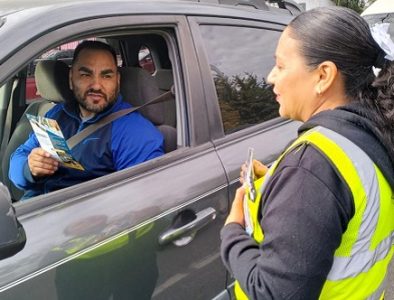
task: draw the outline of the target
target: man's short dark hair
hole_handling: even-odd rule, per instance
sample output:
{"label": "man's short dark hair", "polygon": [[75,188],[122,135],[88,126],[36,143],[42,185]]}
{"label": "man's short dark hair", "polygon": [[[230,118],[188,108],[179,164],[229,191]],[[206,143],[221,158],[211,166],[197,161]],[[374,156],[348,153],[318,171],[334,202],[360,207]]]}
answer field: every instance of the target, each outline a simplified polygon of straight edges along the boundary
{"label": "man's short dark hair", "polygon": [[85,49],[95,50],[99,50],[108,51],[112,56],[114,60],[115,65],[117,66],[117,59],[115,51],[111,46],[105,43],[98,41],[85,40],[79,44],[78,45],[75,50],[73,56],[73,64],[77,59],[78,57],[80,52]]}

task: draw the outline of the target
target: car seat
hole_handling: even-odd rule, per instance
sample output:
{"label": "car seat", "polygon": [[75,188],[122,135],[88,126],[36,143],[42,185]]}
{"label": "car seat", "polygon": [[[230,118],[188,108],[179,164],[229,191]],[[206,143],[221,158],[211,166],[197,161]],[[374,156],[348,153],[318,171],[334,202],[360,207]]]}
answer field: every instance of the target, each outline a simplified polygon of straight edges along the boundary
{"label": "car seat", "polygon": [[38,93],[40,94],[41,98],[30,103],[17,124],[6,148],[2,162],[2,172],[3,176],[2,181],[10,190],[13,200],[18,200],[23,194],[23,192],[15,187],[8,178],[8,174],[10,157],[17,147],[25,142],[32,131],[30,124],[25,114],[44,116],[46,112],[52,108],[57,103],[63,102],[73,96],[68,84],[68,79],[69,67],[63,61],[49,60],[43,60],[38,62],[35,71],[35,79]]}
{"label": "car seat", "polygon": [[[168,91],[173,87],[174,81],[173,77],[173,73],[171,69],[157,69],[153,77],[155,79],[156,83],[158,86],[161,93],[167,92]],[[170,125],[174,127],[176,127],[176,112],[175,99],[172,101],[165,102],[164,109],[165,107],[165,119],[166,117],[165,123]]]}
{"label": "car seat", "polygon": [[[134,106],[139,106],[162,94],[155,80],[148,72],[141,68],[137,67],[120,67],[121,80],[120,89],[124,101],[131,103]],[[164,136],[164,149],[166,153],[175,150],[177,147],[177,139],[176,124],[175,99],[168,101],[149,105],[141,109],[140,112],[156,126]]]}
{"label": "car seat", "polygon": [[156,70],[153,76],[155,79],[160,90],[167,91],[172,87],[173,83],[173,73],[171,69],[161,69],[161,68]]}

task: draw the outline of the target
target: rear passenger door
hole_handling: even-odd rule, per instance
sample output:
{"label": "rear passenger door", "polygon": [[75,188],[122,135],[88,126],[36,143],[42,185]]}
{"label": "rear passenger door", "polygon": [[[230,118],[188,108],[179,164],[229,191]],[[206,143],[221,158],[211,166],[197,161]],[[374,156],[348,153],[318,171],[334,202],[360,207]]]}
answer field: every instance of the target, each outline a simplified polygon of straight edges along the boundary
{"label": "rear passenger door", "polygon": [[[225,169],[229,184],[229,197],[231,202],[236,188],[240,186],[239,181],[240,167],[246,161],[249,146],[254,149],[255,158],[269,166],[291,140],[296,137],[296,130],[299,124],[279,117],[278,110],[279,106],[272,91],[272,87],[267,84],[267,77],[274,64],[274,54],[279,37],[289,19],[285,17],[269,22],[248,21],[244,20],[201,17],[189,18],[194,37],[200,65],[203,75],[203,81],[210,118],[210,126],[216,149]],[[228,278],[228,286],[232,285],[234,279]],[[212,117],[216,113],[220,115],[221,119]],[[265,19],[263,12],[261,18]]]}

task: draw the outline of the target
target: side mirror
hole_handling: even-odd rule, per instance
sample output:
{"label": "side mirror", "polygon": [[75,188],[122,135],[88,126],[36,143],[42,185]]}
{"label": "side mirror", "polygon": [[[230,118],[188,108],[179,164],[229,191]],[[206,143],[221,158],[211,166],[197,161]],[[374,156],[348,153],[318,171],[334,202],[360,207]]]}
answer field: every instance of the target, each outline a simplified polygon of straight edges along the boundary
{"label": "side mirror", "polygon": [[5,185],[0,182],[0,260],[7,258],[14,255],[23,249],[25,245],[26,241],[26,237],[25,232],[22,226],[18,221],[15,215],[14,207],[12,206],[11,197],[9,192]]}

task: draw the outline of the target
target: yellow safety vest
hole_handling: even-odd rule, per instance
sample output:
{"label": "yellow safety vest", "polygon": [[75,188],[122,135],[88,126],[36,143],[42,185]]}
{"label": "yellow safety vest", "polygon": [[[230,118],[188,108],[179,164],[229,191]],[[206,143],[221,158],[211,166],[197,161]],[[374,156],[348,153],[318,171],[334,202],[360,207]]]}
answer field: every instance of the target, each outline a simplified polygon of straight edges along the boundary
{"label": "yellow safety vest", "polygon": [[[319,299],[351,300],[362,299],[374,300],[383,299],[388,267],[394,252],[394,203],[393,192],[389,184],[373,161],[357,146],[349,140],[335,132],[319,126],[308,131],[299,137],[272,165],[265,176],[254,182],[257,192],[255,201],[247,200],[248,212],[244,215],[249,215],[253,230],[252,236],[258,243],[262,243],[264,239],[264,234],[258,219],[258,215],[261,199],[266,186],[276,169],[279,163],[286,154],[301,144],[311,144],[324,154],[336,168],[349,186],[353,197],[355,212],[348,225],[347,229],[343,234],[341,242],[334,255],[334,261],[320,295]],[[237,299],[249,299],[237,281],[235,287],[235,294]]]}

